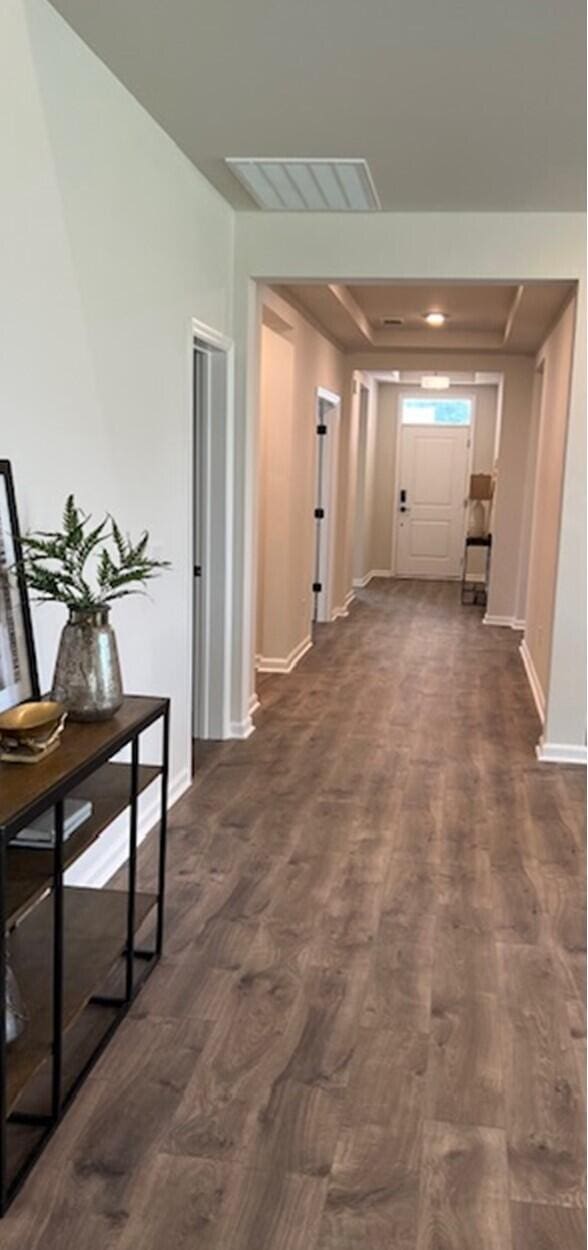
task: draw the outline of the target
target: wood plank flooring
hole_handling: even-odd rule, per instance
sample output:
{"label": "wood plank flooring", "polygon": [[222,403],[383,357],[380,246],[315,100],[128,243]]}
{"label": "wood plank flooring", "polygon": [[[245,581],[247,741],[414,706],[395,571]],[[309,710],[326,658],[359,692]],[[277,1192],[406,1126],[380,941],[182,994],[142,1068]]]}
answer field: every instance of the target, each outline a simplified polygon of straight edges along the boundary
{"label": "wood plank flooring", "polygon": [[[249,740],[205,748],[194,786],[173,811],[170,831],[166,954],[0,1228],[1,1250],[304,1250],[579,1250],[585,1246],[583,1106],[585,1003],[584,777],[582,769],[538,765],[533,754],[539,727],[512,631],[482,627],[480,610],[458,606],[458,589],[451,584],[377,582],[360,594],[348,619],[319,629],[317,644],[291,676],[263,678],[257,731]],[[148,847],[141,886],[152,884],[153,862]]]}

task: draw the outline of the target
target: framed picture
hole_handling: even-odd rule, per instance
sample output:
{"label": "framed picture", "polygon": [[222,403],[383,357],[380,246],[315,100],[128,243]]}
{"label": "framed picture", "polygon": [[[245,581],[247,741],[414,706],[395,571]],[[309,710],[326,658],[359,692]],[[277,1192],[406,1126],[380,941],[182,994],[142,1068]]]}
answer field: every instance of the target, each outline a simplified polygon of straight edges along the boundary
{"label": "framed picture", "polygon": [[39,697],[39,685],[29,602],[25,578],[22,572],[13,570],[20,553],[20,535],[10,461],[0,459],[0,712],[28,699]]}

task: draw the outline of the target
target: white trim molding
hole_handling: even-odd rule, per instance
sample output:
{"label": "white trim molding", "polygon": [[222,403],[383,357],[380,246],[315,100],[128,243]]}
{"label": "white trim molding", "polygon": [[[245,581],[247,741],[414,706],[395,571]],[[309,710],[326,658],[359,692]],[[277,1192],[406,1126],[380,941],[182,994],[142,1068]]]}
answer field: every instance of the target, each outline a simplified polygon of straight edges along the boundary
{"label": "white trim molding", "polygon": [[248,738],[255,732],[255,726],[252,719],[252,715],[250,713],[242,722],[231,722],[230,727],[230,736],[232,739],[243,740]]}
{"label": "white trim molding", "polygon": [[[190,469],[189,541],[193,564],[202,564],[203,572],[196,598],[192,577],[190,581],[190,610],[192,722],[194,737],[206,739],[224,739],[231,736],[230,711],[232,696],[231,655],[233,624],[232,597],[233,591],[234,421],[234,340],[193,317],[190,323],[190,386],[193,402],[188,463],[199,467]],[[207,364],[203,375],[202,410],[199,416],[200,440],[196,446],[196,373],[194,363],[196,342],[203,348]],[[198,495],[200,513],[198,542],[194,527],[195,506]],[[199,672],[197,690],[194,681],[194,670]]]}
{"label": "white trim molding", "polygon": [[289,674],[292,671],[312,646],[312,637],[308,634],[285,658],[279,657],[270,657],[258,656],[257,661],[257,668],[260,672]]}
{"label": "white trim molding", "polygon": [[[128,815],[124,812],[65,874],[66,883],[91,888],[102,888],[128,859],[129,836],[128,831]],[[141,844],[149,833],[158,824],[161,809],[160,784],[155,780],[139,798],[139,814],[137,834],[137,845]],[[192,785],[192,777],[187,767],[173,780],[168,793],[168,811]]]}
{"label": "white trim molding", "polygon": [[371,569],[366,575],[361,578],[353,578],[353,587],[357,589],[361,589],[366,587],[373,578],[391,578],[393,574],[391,570],[377,569]]}
{"label": "white trim molding", "polygon": [[538,714],[543,725],[545,718],[545,697],[540,680],[536,671],[534,663],[525,638],[520,645],[519,650]]}
{"label": "white trim molding", "polygon": [[578,765],[586,766],[588,759],[587,749],[585,745],[546,743],[542,738],[536,747],[536,755],[539,762]]}
{"label": "white trim molding", "polygon": [[510,628],[516,631],[524,631],[526,623],[524,620],[511,616],[490,615],[486,613],[483,619],[483,624],[488,626],[497,627],[503,627]]}
{"label": "white trim molding", "polygon": [[332,614],[332,622],[336,621],[337,619],[346,618],[349,616],[349,610],[356,597],[353,589],[346,594],[343,605],[335,608]]}

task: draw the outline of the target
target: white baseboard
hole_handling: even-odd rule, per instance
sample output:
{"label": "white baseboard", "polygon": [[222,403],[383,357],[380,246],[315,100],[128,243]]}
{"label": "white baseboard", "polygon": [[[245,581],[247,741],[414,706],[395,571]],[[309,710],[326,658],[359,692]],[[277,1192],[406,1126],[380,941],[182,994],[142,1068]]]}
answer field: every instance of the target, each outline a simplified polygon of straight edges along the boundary
{"label": "white baseboard", "polygon": [[483,624],[496,627],[506,627],[518,631],[524,631],[526,623],[524,620],[510,616],[491,615],[486,613],[483,619]]}
{"label": "white baseboard", "polygon": [[[66,884],[100,889],[128,859],[129,834],[127,813],[123,813],[65,874]],[[139,846],[160,818],[160,782],[156,779],[139,798],[137,841]],[[168,794],[168,809],[173,806],[193,782],[189,769],[184,769],[171,783]]]}
{"label": "white baseboard", "polygon": [[356,598],[354,590],[350,590],[346,595],[342,606],[336,607],[333,611],[331,618],[333,622],[341,618],[345,618],[349,616],[349,609]]}
{"label": "white baseboard", "polygon": [[542,723],[544,723],[545,717],[545,698],[541,683],[537,674],[533,660],[525,639],[523,639],[520,645],[519,650],[536,707],[537,711]]}
{"label": "white baseboard", "polygon": [[257,666],[259,672],[288,674],[292,671],[312,646],[312,637],[309,635],[298,644],[285,658],[279,657],[269,657],[259,656]]}
{"label": "white baseboard", "polygon": [[588,761],[587,749],[586,745],[545,743],[542,738],[536,748],[537,759],[541,762],[580,765],[586,765]]}
{"label": "white baseboard", "polygon": [[253,717],[256,712],[260,709],[261,705],[260,701],[256,692],[254,691],[250,697],[249,708],[249,718]]}
{"label": "white baseboard", "polygon": [[242,721],[238,722],[233,721],[230,725],[230,739],[245,740],[255,732],[255,726],[252,717],[252,713],[249,713]]}
{"label": "white baseboard", "polygon": [[373,578],[389,578],[393,576],[391,570],[379,569],[371,569],[366,575],[361,578],[353,578],[353,587],[357,589],[365,588]]}

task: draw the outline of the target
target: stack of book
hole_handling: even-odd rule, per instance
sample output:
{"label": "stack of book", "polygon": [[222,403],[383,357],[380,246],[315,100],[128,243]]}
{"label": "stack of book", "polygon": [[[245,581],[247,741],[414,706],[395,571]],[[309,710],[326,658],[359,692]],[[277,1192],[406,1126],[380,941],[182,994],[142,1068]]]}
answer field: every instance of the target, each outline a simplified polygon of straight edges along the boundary
{"label": "stack of book", "polygon": [[[36,819],[31,825],[24,828],[19,832],[14,840],[13,845],[46,850],[55,847],[55,815],[54,808],[50,808]],[[92,804],[89,800],[77,799],[65,799],[64,804],[64,840],[68,839],[92,814]]]}

